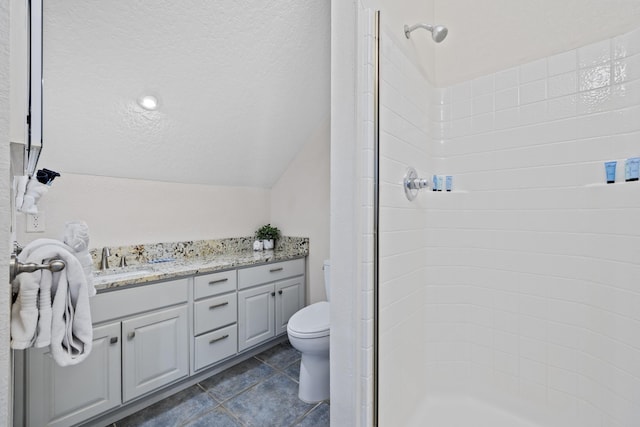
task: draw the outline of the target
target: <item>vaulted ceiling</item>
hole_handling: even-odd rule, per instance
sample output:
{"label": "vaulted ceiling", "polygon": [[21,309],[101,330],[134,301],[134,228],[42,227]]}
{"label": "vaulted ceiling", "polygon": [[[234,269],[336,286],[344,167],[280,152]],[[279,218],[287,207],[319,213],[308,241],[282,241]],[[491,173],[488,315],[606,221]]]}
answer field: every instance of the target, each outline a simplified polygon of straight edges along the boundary
{"label": "vaulted ceiling", "polygon": [[[326,122],[329,115],[330,73],[330,1],[195,0],[142,2],[126,0],[46,0],[44,14],[44,149],[40,165],[63,172],[218,185],[271,187],[309,138]],[[158,99],[158,109],[150,111],[139,106],[138,98],[150,94]]]}

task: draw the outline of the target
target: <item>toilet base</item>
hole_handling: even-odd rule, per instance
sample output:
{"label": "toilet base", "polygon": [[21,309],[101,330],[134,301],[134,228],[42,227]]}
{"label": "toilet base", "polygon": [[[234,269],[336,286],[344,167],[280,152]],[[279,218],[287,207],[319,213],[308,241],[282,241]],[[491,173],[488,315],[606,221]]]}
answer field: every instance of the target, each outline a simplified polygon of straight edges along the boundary
{"label": "toilet base", "polygon": [[329,399],[330,393],[330,370],[329,355],[327,351],[327,355],[302,354],[299,382],[299,392],[298,397],[303,401],[307,403],[314,403]]}

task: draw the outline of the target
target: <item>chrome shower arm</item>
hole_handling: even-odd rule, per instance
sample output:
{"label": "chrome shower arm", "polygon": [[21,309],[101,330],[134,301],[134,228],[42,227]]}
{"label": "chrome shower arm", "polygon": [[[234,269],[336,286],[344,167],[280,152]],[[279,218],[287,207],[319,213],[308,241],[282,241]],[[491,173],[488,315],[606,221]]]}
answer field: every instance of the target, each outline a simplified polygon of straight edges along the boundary
{"label": "chrome shower arm", "polygon": [[419,23],[412,26],[404,25],[404,30],[406,38],[410,39],[410,33],[419,28],[422,28],[427,30],[431,32],[433,31],[433,26],[428,24],[423,23]]}

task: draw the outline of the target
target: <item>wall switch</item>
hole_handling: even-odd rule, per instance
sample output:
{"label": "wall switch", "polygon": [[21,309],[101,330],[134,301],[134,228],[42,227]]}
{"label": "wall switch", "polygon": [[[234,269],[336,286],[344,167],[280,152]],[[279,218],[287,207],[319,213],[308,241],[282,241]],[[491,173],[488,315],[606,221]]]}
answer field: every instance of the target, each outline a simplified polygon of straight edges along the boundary
{"label": "wall switch", "polygon": [[43,232],[45,231],[45,220],[43,212],[39,212],[38,214],[26,214],[26,232],[30,233]]}

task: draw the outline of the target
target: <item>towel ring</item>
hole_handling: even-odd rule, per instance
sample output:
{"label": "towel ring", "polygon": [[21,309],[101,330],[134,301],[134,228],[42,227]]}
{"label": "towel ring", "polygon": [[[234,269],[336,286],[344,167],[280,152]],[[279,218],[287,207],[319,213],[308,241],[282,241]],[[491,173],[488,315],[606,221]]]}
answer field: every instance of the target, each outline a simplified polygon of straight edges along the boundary
{"label": "towel ring", "polygon": [[17,275],[27,272],[32,272],[40,270],[49,270],[52,272],[58,272],[63,270],[66,265],[64,261],[57,259],[53,260],[47,264],[27,263],[22,263],[17,260],[17,256],[12,253],[10,263],[10,282],[13,282]]}

